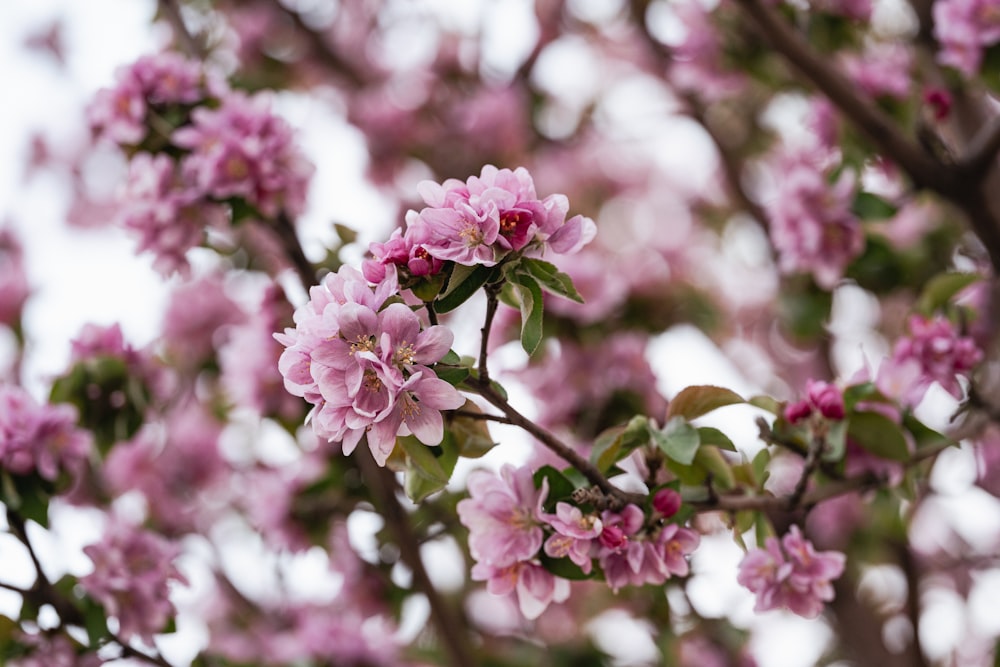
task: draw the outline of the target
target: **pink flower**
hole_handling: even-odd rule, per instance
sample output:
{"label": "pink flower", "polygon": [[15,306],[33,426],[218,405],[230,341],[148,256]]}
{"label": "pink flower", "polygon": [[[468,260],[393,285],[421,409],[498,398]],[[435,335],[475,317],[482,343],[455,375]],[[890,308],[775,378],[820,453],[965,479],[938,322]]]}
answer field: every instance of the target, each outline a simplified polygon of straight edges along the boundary
{"label": "pink flower", "polygon": [[16,475],[29,475],[35,473],[48,480],[55,481],[62,471],[74,476],[81,473],[93,446],[91,435],[86,431],[77,428],[77,409],[69,404],[40,404],[23,389],[13,385],[0,385],[0,467]]}
{"label": "pink flower", "polygon": [[109,615],[117,618],[120,626],[119,635],[126,641],[137,636],[147,643],[152,643],[152,635],[162,630],[175,613],[174,605],[169,601],[170,582],[188,583],[175,567],[173,561],[181,551],[179,547],[156,534],[128,524],[118,519],[111,519],[101,540],[84,548],[84,552],[94,564],[94,571],[80,579],[80,586],[103,606]]}
{"label": "pink flower", "polygon": [[24,305],[30,293],[22,246],[12,229],[3,226],[0,230],[0,325],[14,326],[19,322]]}
{"label": "pink flower", "polygon": [[842,420],[845,416],[845,409],[842,390],[830,383],[808,379],[806,385],[806,399],[788,405],[784,412],[785,419],[790,423],[795,424],[809,417],[814,411],[819,413],[823,418],[834,420]]}
{"label": "pink flower", "polygon": [[164,52],[159,54],[144,56],[131,65],[117,70],[115,87],[99,90],[87,111],[90,124],[98,135],[124,145],[135,145],[140,143],[148,132],[145,124],[147,111],[150,106],[159,107],[172,104],[194,104],[209,94],[209,89],[219,89],[219,84],[213,80],[207,81],[203,78],[200,62],[186,59],[174,52]]}
{"label": "pink flower", "polygon": [[957,378],[967,376],[982,359],[983,354],[972,338],[967,336],[960,336],[955,326],[948,319],[938,316],[929,320],[915,314],[909,321],[910,336],[901,338],[894,347],[892,357],[880,367],[877,382],[879,386],[887,395],[899,398],[908,405],[917,405],[932,383],[937,382],[950,394],[958,400],[963,396],[963,390]]}
{"label": "pink flower", "polygon": [[794,154],[789,154],[779,160],[781,173],[774,196],[766,207],[769,215],[771,240],[779,255],[779,267],[784,273],[801,272],[811,273],[819,286],[825,289],[832,289],[843,275],[847,265],[863,251],[864,236],[858,220],[850,211],[855,193],[855,178],[850,170],[845,170],[832,186],[824,173],[809,150]]}
{"label": "pink flower", "polygon": [[664,488],[656,491],[652,502],[654,509],[666,518],[674,516],[679,510],[682,504],[682,499],[680,493],[671,488]]}
{"label": "pink flower", "polygon": [[251,97],[238,93],[231,93],[223,98],[221,106],[216,109],[201,107],[192,112],[192,123],[175,131],[172,138],[176,145],[192,152],[182,160],[182,169],[186,177],[203,192],[216,199],[242,198],[266,216],[272,218],[283,212],[293,219],[304,211],[308,185],[313,169],[293,143],[293,132],[285,121],[271,111],[269,99],[264,94]]}
{"label": "pink flower", "polygon": [[548,491],[547,481],[536,491],[530,467],[517,468],[505,463],[499,475],[486,471],[473,471],[467,480],[470,497],[459,502],[457,508],[460,520],[469,530],[469,545],[471,554],[476,560],[498,568],[507,568],[518,562],[530,560],[537,555],[543,544],[542,504]]}
{"label": "pink flower", "polygon": [[549,248],[559,254],[575,253],[596,235],[596,227],[591,219],[576,216],[567,221],[568,201],[564,195],[551,195],[541,200],[537,198],[533,181],[526,169],[520,167],[513,171],[485,165],[479,177],[472,176],[464,183],[452,178],[441,184],[425,181],[417,187],[427,206],[414,217],[408,215],[408,223],[423,240],[423,246],[431,256],[467,265],[480,264],[491,266],[509,252],[525,250],[540,253]]}
{"label": "pink flower", "polygon": [[217,346],[224,342],[228,328],[246,321],[246,314],[227,293],[220,275],[209,274],[192,281],[178,285],[173,291],[164,316],[163,339],[169,359],[183,370],[191,371],[199,369],[201,365],[212,360]]}
{"label": "pink flower", "polygon": [[1000,8],[994,0],[937,0],[933,5],[934,35],[943,48],[937,57],[941,63],[954,67],[967,76],[974,76],[980,68],[984,49],[1000,42]]}
{"label": "pink flower", "polygon": [[558,502],[556,506],[556,515],[543,515],[543,520],[556,530],[546,541],[543,548],[547,555],[554,558],[569,557],[585,574],[590,572],[592,568],[591,552],[595,539],[601,535],[603,527],[600,519],[592,515],[584,515],[580,509],[565,502]]}
{"label": "pink flower", "polygon": [[186,251],[201,244],[207,227],[220,226],[226,221],[226,213],[221,206],[203,200],[201,192],[182,182],[173,159],[165,154],[153,155],[143,152],[134,156],[129,166],[129,175],[119,204],[118,223],[139,237],[138,252],[150,252],[155,256],[154,267],[164,276],[176,272],[186,274],[188,270]]}
{"label": "pink flower", "polygon": [[[425,244],[430,239],[426,237],[427,228],[419,225],[412,225],[407,228],[405,236],[398,227],[386,243],[371,242],[370,251],[374,258],[363,263],[362,269],[366,278],[373,283],[379,283],[385,278],[386,265],[393,264],[410,276],[420,277],[439,274],[445,263],[437,257],[430,255]],[[408,221],[414,219],[417,213],[410,211],[407,216]]]}
{"label": "pink flower", "polygon": [[869,45],[862,54],[848,54],[843,59],[843,65],[848,76],[863,92],[872,97],[888,96],[904,100],[909,93],[911,80],[910,69],[912,65],[911,53],[900,43],[880,43]]}
{"label": "pink flower", "polygon": [[751,549],[741,561],[737,578],[739,583],[757,595],[755,611],[765,611],[773,609],[784,608],[806,618],[815,618],[822,612],[824,603],[834,599],[834,590],[831,582],[842,574],[846,558],[842,553],[827,551],[817,553],[811,543],[803,537],[798,527],[793,525],[780,542],[774,537],[767,538],[764,549]]}
{"label": "pink flower", "polygon": [[472,569],[471,576],[474,581],[487,581],[487,590],[492,594],[500,596],[516,594],[520,611],[526,619],[536,619],[553,602],[562,602],[568,598],[570,591],[570,582],[555,576],[535,562],[521,561],[505,567],[501,567],[485,562],[476,563]]}
{"label": "pink flower", "polygon": [[278,365],[290,393],[303,396],[315,406],[309,418],[317,435],[331,442],[340,441],[345,454],[351,453],[364,435],[377,462],[383,466],[399,435],[413,434],[424,444],[437,445],[443,436],[442,410],[458,409],[465,401],[458,392],[428,368],[448,353],[453,337],[449,329],[435,325],[422,330],[418,316],[407,306],[397,302],[377,311],[396,288],[395,271],[386,282],[372,290],[357,271],[344,266],[335,278],[327,278],[321,288],[311,290],[311,302],[296,312],[297,328],[275,336],[285,347]]}

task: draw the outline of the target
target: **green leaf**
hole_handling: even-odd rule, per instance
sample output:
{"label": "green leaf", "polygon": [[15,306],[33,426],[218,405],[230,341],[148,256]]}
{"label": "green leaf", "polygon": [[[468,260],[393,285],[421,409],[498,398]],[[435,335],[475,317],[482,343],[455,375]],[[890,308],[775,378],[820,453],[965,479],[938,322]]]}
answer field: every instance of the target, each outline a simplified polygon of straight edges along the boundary
{"label": "green leaf", "polygon": [[687,387],[677,394],[670,402],[668,408],[668,414],[671,418],[676,417],[682,417],[687,420],[694,419],[722,407],[745,402],[743,398],[731,390],[722,387],[707,385]]}
{"label": "green leaf", "polygon": [[915,308],[923,314],[928,316],[947,305],[954,296],[963,289],[982,279],[981,275],[974,273],[967,273],[950,272],[939,274],[930,279],[924,287]]}
{"label": "green leaf", "polygon": [[516,278],[516,287],[520,300],[520,308],[522,321],[521,336],[522,346],[529,356],[535,352],[542,340],[543,326],[543,299],[541,289],[536,281],[529,276],[518,274]]}
{"label": "green leaf", "polygon": [[912,435],[915,441],[917,450],[936,447],[959,446],[958,442],[937,431],[930,428],[918,420],[912,414],[908,414],[903,418],[903,423],[905,427]]}
{"label": "green leaf", "polygon": [[723,450],[736,452],[738,450],[730,438],[723,432],[718,429],[711,427],[701,427],[697,429],[699,436],[700,442],[705,445],[713,445]]}
{"label": "green leaf", "polygon": [[334,223],[334,230],[342,244],[350,244],[355,242],[358,237],[357,231],[347,226],[340,223]]}
{"label": "green leaf", "polygon": [[561,500],[565,500],[571,497],[576,487],[572,481],[561,472],[552,466],[546,464],[533,474],[533,478],[536,489],[541,489],[543,480],[547,480],[549,490],[544,504],[546,511],[553,511],[556,503]]}
{"label": "green leaf", "polygon": [[462,359],[455,351],[450,349],[437,363],[442,364],[455,366],[462,365]]}
{"label": "green leaf", "polygon": [[[495,444],[489,432],[487,422],[481,419],[453,415],[448,418],[447,428],[454,440],[458,455],[467,458],[479,458],[493,448]],[[467,399],[461,410],[467,412],[483,414],[478,405]]]}
{"label": "green leaf", "polygon": [[751,463],[751,467],[753,471],[754,477],[758,488],[762,488],[770,475],[768,468],[771,458],[770,452],[767,448],[763,448],[755,455]]}
{"label": "green leaf", "polygon": [[844,420],[840,420],[830,424],[826,437],[826,448],[823,453],[822,460],[835,462],[843,459],[846,449],[846,443],[848,428],[848,422]]}
{"label": "green leaf", "polygon": [[648,425],[648,420],[645,416],[637,415],[631,419],[627,425],[613,427],[602,432],[596,439],[591,452],[591,461],[603,472],[607,472],[612,466],[637,448],[649,442],[650,436]]}
{"label": "green leaf", "polygon": [[[414,436],[397,437],[397,447],[401,448],[406,456],[406,477],[403,490],[412,501],[419,502],[445,487],[450,479],[457,457],[456,446],[448,433],[438,448],[426,446]],[[442,453],[440,457],[434,454],[435,449]]]}
{"label": "green leaf", "polygon": [[764,410],[776,416],[782,414],[782,406],[780,402],[770,396],[762,395],[756,395],[747,400],[747,403],[753,406]]}
{"label": "green leaf", "polygon": [[409,288],[420,300],[426,303],[432,302],[440,292],[444,284],[445,277],[443,273],[439,273],[433,276],[429,276],[418,279],[416,283]]}
{"label": "green leaf", "polygon": [[79,606],[82,613],[90,647],[95,648],[100,645],[102,641],[108,634],[107,621],[107,615],[103,607],[95,601],[87,596],[80,601]]}
{"label": "green leaf", "polygon": [[843,394],[846,413],[853,412],[855,405],[859,402],[864,401],[879,396],[879,392],[874,383],[870,382],[860,384],[846,387]]}
{"label": "green leaf", "polygon": [[439,364],[435,366],[434,370],[438,378],[443,380],[456,387],[471,375],[471,369],[463,366],[443,366]]}
{"label": "green leaf", "polygon": [[907,461],[910,456],[909,451],[902,427],[883,415],[873,412],[856,412],[849,417],[847,432],[848,437],[869,452],[883,458],[900,461]]}
{"label": "green leaf", "polygon": [[542,551],[539,556],[540,563],[545,570],[556,576],[575,581],[591,579],[595,577],[595,571],[592,569],[590,574],[585,574],[580,567],[571,561],[568,557],[558,558],[554,558],[547,555]]}
{"label": "green leaf", "polygon": [[883,198],[869,192],[858,192],[852,204],[851,209],[855,216],[864,221],[881,220],[885,220],[893,217],[898,213],[898,208]]}
{"label": "green leaf", "polygon": [[570,299],[579,303],[585,302],[577,291],[569,275],[559,271],[555,265],[549,262],[534,258],[523,258],[520,263],[521,267],[538,282],[545,291]]}
{"label": "green leaf", "polygon": [[445,313],[455,309],[470,298],[495,274],[494,267],[489,267],[479,264],[472,267],[460,264],[454,264],[446,290],[434,303],[435,311],[439,313]]}
{"label": "green leaf", "polygon": [[735,487],[736,482],[732,468],[720,450],[716,446],[702,444],[694,454],[694,463],[703,469],[711,476],[714,486],[723,491],[727,491]]}
{"label": "green leaf", "polygon": [[665,427],[661,430],[653,428],[649,429],[654,443],[672,460],[684,465],[690,465],[694,460],[695,454],[700,444],[699,432],[681,417],[675,416],[669,420]]}

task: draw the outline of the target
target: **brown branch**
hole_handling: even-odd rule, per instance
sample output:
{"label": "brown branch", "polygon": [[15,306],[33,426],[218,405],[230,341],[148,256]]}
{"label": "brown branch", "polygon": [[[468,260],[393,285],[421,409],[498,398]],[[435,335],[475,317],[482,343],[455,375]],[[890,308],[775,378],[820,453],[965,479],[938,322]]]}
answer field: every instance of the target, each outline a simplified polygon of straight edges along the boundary
{"label": "brown branch", "polygon": [[416,589],[425,594],[431,609],[431,615],[441,642],[449,656],[450,662],[457,667],[462,667],[474,665],[468,639],[463,629],[465,625],[451,606],[447,605],[430,580],[420,554],[419,541],[411,526],[409,517],[396,495],[398,485],[392,472],[377,465],[366,447],[360,447],[353,458],[357,461],[361,471],[380,507],[382,516],[396,538],[402,560],[412,571]]}
{"label": "brown branch", "polygon": [[614,486],[597,467],[555,436],[520,413],[490,385],[479,380],[467,379],[466,386],[504,413],[511,425],[517,426],[531,435],[587,478],[592,484],[600,489],[606,496],[623,505],[630,503],[642,504],[647,496],[628,492]]}
{"label": "brown branch", "polygon": [[272,227],[277,234],[306,292],[317,283],[315,268],[306,256],[298,239],[293,222],[283,210],[274,221]]}
{"label": "brown branch", "polygon": [[962,171],[968,178],[977,180],[983,177],[995,163],[1000,146],[1000,115],[994,115],[987,124],[983,126],[970,142],[965,153],[956,163],[956,168]]}
{"label": "brown branch", "polygon": [[452,411],[451,414],[457,417],[467,418],[476,420],[491,421],[498,423],[509,425],[514,425],[512,421],[508,418],[503,416],[457,409]]}
{"label": "brown branch", "polygon": [[207,50],[202,42],[191,33],[185,22],[177,0],[158,0],[158,5],[162,14],[173,30],[180,46],[189,56],[202,60],[207,54]]}
{"label": "brown branch", "polygon": [[498,307],[498,296],[499,286],[495,285],[486,285],[485,289],[487,301],[486,312],[484,319],[484,323],[481,330],[481,341],[478,364],[478,369],[480,381],[485,385],[489,384],[489,377],[487,365],[488,346],[489,338],[494,317]]}

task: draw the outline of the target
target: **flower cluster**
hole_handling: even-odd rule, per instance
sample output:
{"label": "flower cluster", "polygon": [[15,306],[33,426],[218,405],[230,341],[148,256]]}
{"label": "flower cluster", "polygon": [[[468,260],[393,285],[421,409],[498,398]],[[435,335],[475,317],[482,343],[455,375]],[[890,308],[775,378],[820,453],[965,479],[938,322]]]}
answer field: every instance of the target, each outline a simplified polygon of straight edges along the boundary
{"label": "flower cluster", "polygon": [[77,410],[70,404],[40,404],[22,388],[11,385],[0,385],[0,468],[16,475],[27,475],[35,473],[50,481],[55,481],[61,472],[78,473],[92,450],[92,438],[88,432],[77,428]]}
{"label": "flower cluster", "polygon": [[994,0],[939,0],[933,4],[934,34],[942,48],[938,58],[943,64],[951,66],[970,76],[975,75],[980,67],[985,49],[1000,42],[1000,8]]}
{"label": "flower cluster", "polygon": [[769,231],[773,243],[779,254],[779,267],[784,273],[799,272],[810,272],[818,285],[831,290],[842,276],[848,263],[860,254],[864,247],[864,236],[859,221],[850,211],[855,193],[855,177],[851,171],[845,170],[833,185],[829,184],[825,170],[820,167],[812,149],[795,153],[787,154],[779,165],[782,173],[775,194],[766,209],[771,223]]}
{"label": "flower cluster", "polygon": [[131,156],[128,179],[120,202],[119,223],[139,235],[139,252],[149,251],[156,256],[156,268],[164,274],[187,271],[186,251],[202,242],[206,227],[219,226],[246,214],[225,208],[250,206],[250,214],[272,219],[282,214],[297,216],[304,210],[307,188],[313,169],[294,145],[291,127],[272,112],[269,98],[262,94],[251,96],[229,90],[224,84],[202,74],[202,65],[168,52],[143,58],[120,72],[116,87],[100,90],[90,108],[90,119],[97,135],[121,145]]}
{"label": "flower cluster", "polygon": [[800,401],[787,405],[784,411],[784,417],[789,423],[796,424],[806,419],[815,413],[819,414],[824,418],[832,420],[842,420],[845,416],[845,408],[842,391],[833,384],[822,381],[817,381],[810,379],[806,385],[806,397]]}
{"label": "flower cluster", "polygon": [[557,194],[538,199],[531,174],[521,166],[513,171],[485,165],[479,177],[469,177],[466,182],[451,178],[440,184],[426,180],[418,185],[418,191],[427,206],[419,212],[411,211],[406,216],[407,231],[398,233],[385,244],[373,244],[371,248],[374,259],[366,262],[364,268],[365,276],[373,282],[381,282],[387,265],[396,265],[411,276],[433,275],[442,269],[444,260],[460,264],[493,266],[511,252],[542,253],[548,250],[560,254],[575,253],[596,235],[596,225],[588,218],[578,215],[567,220],[568,200],[564,195]]}
{"label": "flower cluster", "polygon": [[454,336],[447,328],[437,325],[423,328],[417,315],[405,303],[386,303],[399,289],[393,272],[373,289],[358,271],[346,265],[336,274],[328,274],[321,285],[311,288],[310,301],[294,313],[295,328],[274,336],[286,347],[278,362],[288,391],[307,400],[315,406],[309,417],[318,436],[331,442],[341,442],[345,454],[352,452],[364,435],[378,464],[383,466],[399,435],[414,435],[423,443],[436,446],[443,438],[442,410],[458,409],[465,401],[453,387],[437,377],[429,365],[436,363],[449,351]]}
{"label": "flower cluster", "polygon": [[834,599],[834,591],[831,582],[842,575],[846,559],[843,553],[829,551],[817,552],[809,540],[804,537],[798,527],[793,525],[780,541],[775,537],[766,538],[765,548],[751,549],[741,561],[737,578],[739,583],[757,595],[755,608],[757,612],[783,608],[806,618],[815,618],[822,612],[824,603]]}
{"label": "flower cluster", "polygon": [[659,516],[656,521],[648,522],[645,513],[637,505],[629,504],[619,511],[589,511],[568,502],[558,501],[553,515],[542,508],[549,490],[544,478],[540,489],[536,489],[530,468],[506,465],[498,475],[483,471],[472,472],[468,481],[470,498],[460,501],[458,508],[460,520],[469,530],[469,550],[477,562],[473,570],[473,579],[486,581],[489,592],[500,595],[516,592],[521,611],[528,618],[535,618],[552,602],[562,602],[569,594],[568,582],[555,576],[543,567],[541,551],[549,559],[568,558],[585,575],[592,574],[596,560],[609,587],[615,592],[626,585],[661,584],[674,576],[686,576],[690,569],[686,558],[697,548],[701,538],[695,531],[677,524],[664,522],[676,513],[680,505],[680,495],[671,489],[663,489],[654,496],[653,506]]}
{"label": "flower cluster", "polygon": [[957,400],[964,394],[958,378],[966,376],[983,359],[983,353],[971,337],[961,336],[953,323],[940,315],[931,320],[915,314],[909,321],[910,335],[899,339],[894,347],[892,356],[880,367],[877,382],[880,389],[889,396],[897,397],[905,404],[913,406],[919,403],[930,386],[936,382]]}
{"label": "flower cluster", "polygon": [[108,614],[117,618],[120,626],[119,635],[126,640],[136,636],[152,644],[152,635],[162,630],[176,612],[169,598],[170,580],[186,585],[186,581],[173,564],[173,559],[179,554],[180,548],[159,535],[131,525],[119,519],[111,519],[100,542],[84,547],[84,553],[93,561],[94,571],[80,579],[81,587],[103,605]]}

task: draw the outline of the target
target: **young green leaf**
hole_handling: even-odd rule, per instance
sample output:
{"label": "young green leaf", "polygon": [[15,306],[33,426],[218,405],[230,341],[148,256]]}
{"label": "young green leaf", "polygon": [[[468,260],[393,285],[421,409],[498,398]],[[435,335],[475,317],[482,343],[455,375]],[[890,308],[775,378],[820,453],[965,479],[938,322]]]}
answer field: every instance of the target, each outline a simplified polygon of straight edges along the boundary
{"label": "young green leaf", "polygon": [[455,264],[444,293],[434,302],[436,312],[445,313],[455,309],[470,298],[495,275],[495,268],[482,265],[468,266]]}
{"label": "young green leaf", "polygon": [[909,449],[901,426],[883,415],[873,412],[856,412],[850,416],[847,429],[848,437],[869,452],[883,458],[899,461],[905,461],[909,459]]}
{"label": "young green leaf", "polygon": [[516,286],[520,299],[520,306],[522,322],[521,335],[522,346],[528,355],[534,354],[541,342],[543,330],[543,299],[541,289],[536,281],[530,276],[519,274],[516,278]]}
{"label": "young green leaf", "polygon": [[687,387],[677,394],[670,402],[668,408],[668,414],[671,418],[676,417],[681,417],[687,420],[694,419],[722,407],[746,402],[743,398],[731,390],[721,387],[704,385]]}
{"label": "young green leaf", "polygon": [[556,295],[564,297],[580,303],[585,302],[573,285],[572,278],[567,274],[559,271],[555,265],[549,262],[534,258],[523,258],[520,263],[523,270],[537,281],[544,290]]}
{"label": "young green leaf", "polygon": [[662,430],[653,428],[649,429],[654,443],[672,460],[684,465],[690,465],[694,460],[695,454],[700,444],[699,432],[682,417],[672,417]]}

